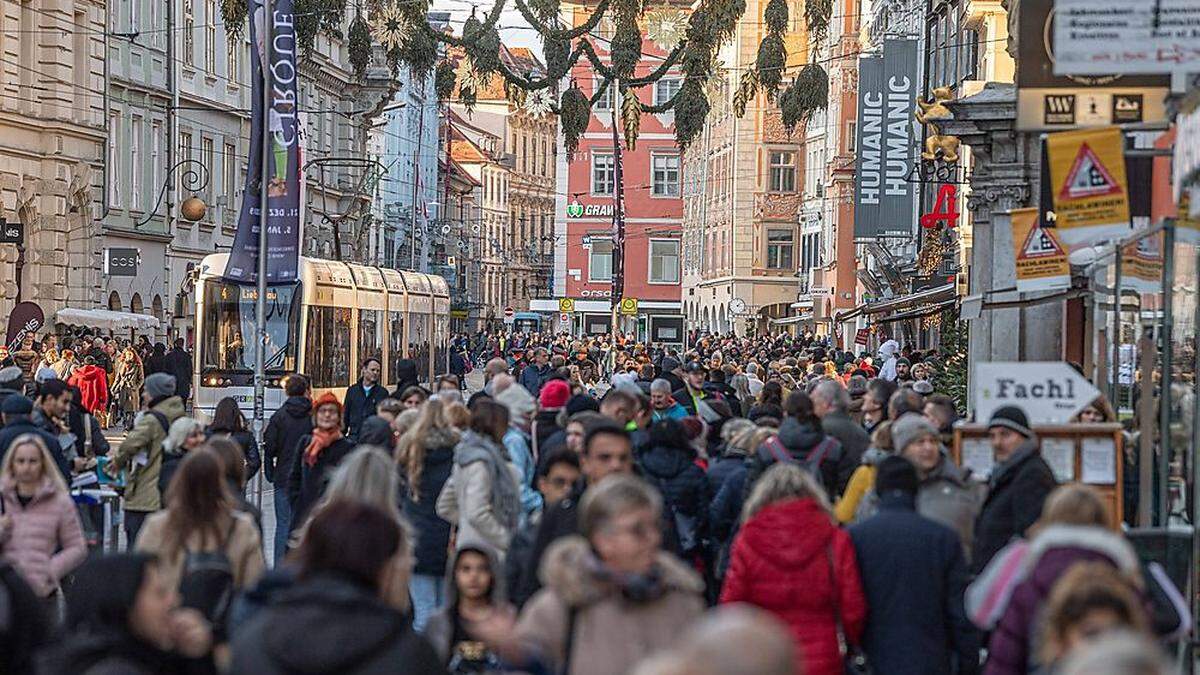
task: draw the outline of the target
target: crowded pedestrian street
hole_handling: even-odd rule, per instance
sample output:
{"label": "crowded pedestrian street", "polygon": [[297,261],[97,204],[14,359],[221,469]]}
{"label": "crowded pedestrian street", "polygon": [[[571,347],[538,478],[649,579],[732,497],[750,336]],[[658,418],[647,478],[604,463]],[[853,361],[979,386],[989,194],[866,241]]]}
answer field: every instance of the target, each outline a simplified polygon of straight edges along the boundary
{"label": "crowded pedestrian street", "polygon": [[1200,0],[367,0],[0,0],[0,502],[0,675],[1200,675],[1200,342]]}

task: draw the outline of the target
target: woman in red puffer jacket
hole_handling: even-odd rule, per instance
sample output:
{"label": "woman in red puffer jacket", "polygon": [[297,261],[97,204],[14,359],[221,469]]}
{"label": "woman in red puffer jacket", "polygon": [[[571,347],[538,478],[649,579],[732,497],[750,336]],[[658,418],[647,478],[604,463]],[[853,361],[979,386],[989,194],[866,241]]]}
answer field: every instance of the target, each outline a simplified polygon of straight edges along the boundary
{"label": "woman in red puffer jacket", "polygon": [[71,385],[78,387],[81,393],[80,405],[91,414],[96,415],[108,409],[109,394],[106,371],[95,364],[93,357],[89,356],[84,361],[85,365],[77,369],[67,382]]}
{"label": "woman in red puffer jacket", "polygon": [[721,603],[744,602],[766,609],[787,623],[798,645],[803,667],[796,670],[811,675],[842,675],[845,671],[838,635],[839,616],[846,641],[858,646],[865,624],[866,606],[854,551],[849,535],[835,526],[828,500],[819,484],[798,465],[776,463],[758,480],[743,510],[743,525],[733,544],[731,561],[720,598]]}

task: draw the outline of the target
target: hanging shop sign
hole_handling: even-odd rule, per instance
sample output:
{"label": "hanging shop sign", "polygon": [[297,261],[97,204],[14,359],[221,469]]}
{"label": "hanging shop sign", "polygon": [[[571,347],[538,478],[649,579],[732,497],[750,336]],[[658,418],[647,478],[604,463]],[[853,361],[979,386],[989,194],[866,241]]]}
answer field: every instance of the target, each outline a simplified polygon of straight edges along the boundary
{"label": "hanging shop sign", "polygon": [[0,244],[15,244],[19,246],[24,243],[24,229],[23,224],[19,220],[10,222],[6,219],[0,216]]}
{"label": "hanging shop sign", "polygon": [[[275,0],[270,19],[271,46],[264,45],[265,9],[262,0],[250,0],[250,30],[252,74],[251,140],[243,202],[225,276],[235,283],[256,283],[258,274],[260,228],[266,226],[266,274],[268,283],[294,282],[298,277],[299,256],[301,195],[300,128],[297,103],[296,43],[292,0]],[[263,109],[264,66],[270,70],[271,106],[267,111]],[[269,124],[271,153],[263,160],[264,121]],[[268,214],[261,214],[262,191],[266,191]]]}
{"label": "hanging shop sign", "polygon": [[914,119],[917,101],[919,55],[916,40],[890,39],[884,41],[883,56],[860,59],[858,147],[855,206],[855,239],[872,239],[883,237],[909,237],[913,235],[916,186],[909,178],[918,153],[918,141]]}
{"label": "hanging shop sign", "polygon": [[[1052,131],[1124,123],[1164,121],[1166,112],[1163,100],[1169,91],[1169,76],[1129,74],[1114,68],[1094,70],[1091,74],[1059,74],[1057,64],[1055,29],[1063,0],[1029,0],[1022,0],[1017,16],[1018,32],[1015,80],[1018,88],[1017,129],[1021,131]],[[1098,8],[1125,4],[1129,0],[1069,0],[1075,3],[1088,3],[1094,11]],[[1136,0],[1136,4],[1152,5],[1154,0]],[[1169,2],[1190,2],[1194,0],[1163,0]],[[1113,41],[1108,47],[1127,45]]]}
{"label": "hanging shop sign", "polygon": [[1065,424],[1101,394],[1097,388],[1065,362],[981,362],[976,365],[972,385],[974,393],[974,412],[977,420],[988,420],[996,409],[1006,406],[1017,406],[1023,410],[1032,424]]}
{"label": "hanging shop sign", "polygon": [[922,228],[929,229],[936,228],[943,225],[948,229],[957,227],[959,215],[957,208],[957,189],[955,185],[948,184],[939,186],[934,205],[931,211],[922,215],[919,222]]}
{"label": "hanging shop sign", "polygon": [[1070,247],[1092,244],[1128,234],[1130,225],[1130,213],[1124,157],[1124,136],[1118,127],[1049,134],[1045,143],[1050,172],[1050,184],[1059,240]]}
{"label": "hanging shop sign", "polygon": [[869,336],[870,332],[868,328],[861,328],[856,331],[855,338],[855,345],[866,346],[869,341]]}
{"label": "hanging shop sign", "polygon": [[1143,293],[1161,293],[1163,287],[1164,241],[1162,232],[1140,238],[1122,248],[1121,266],[1122,282],[1122,289],[1133,289]]}
{"label": "hanging shop sign", "polygon": [[1055,0],[1054,42],[1055,54],[1054,73],[1061,75],[1145,74],[1200,71],[1200,4],[1192,0]]}
{"label": "hanging shop sign", "polygon": [[1029,292],[1069,288],[1071,284],[1070,268],[1067,249],[1059,242],[1054,228],[1040,228],[1037,207],[1011,210],[1012,233],[1017,287],[1018,292]]}

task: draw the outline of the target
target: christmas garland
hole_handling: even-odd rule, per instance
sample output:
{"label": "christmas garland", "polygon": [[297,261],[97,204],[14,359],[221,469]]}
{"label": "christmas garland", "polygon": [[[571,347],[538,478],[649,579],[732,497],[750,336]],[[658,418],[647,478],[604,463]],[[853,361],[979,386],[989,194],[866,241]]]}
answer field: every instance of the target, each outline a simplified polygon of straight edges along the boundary
{"label": "christmas garland", "polygon": [[[686,19],[670,5],[647,6],[644,0],[599,0],[585,21],[569,29],[559,25],[560,0],[512,0],[520,14],[541,37],[546,64],[544,74],[515,72],[501,56],[502,47],[497,25],[508,0],[497,0],[481,18],[473,9],[459,35],[435,30],[428,21],[429,0],[365,0],[367,12],[358,5],[346,35],[348,59],[357,79],[365,78],[373,43],[382,44],[395,77],[403,65],[418,79],[434,73],[434,87],[439,100],[448,100],[457,90],[460,103],[472,107],[481,83],[499,76],[507,98],[516,106],[531,105],[533,99],[559,116],[568,151],[573,151],[587,126],[593,104],[613,86],[622,93],[621,124],[627,144],[634,148],[642,113],[659,114],[674,110],[677,143],[684,149],[700,136],[710,108],[708,82],[720,76],[715,53],[732,36],[746,8],[745,0],[702,0]],[[767,0],[763,15],[766,30],[753,67],[742,74],[733,101],[734,112],[741,117],[749,101],[760,92],[779,105],[784,123],[790,129],[827,105],[828,79],[823,68],[813,61],[804,67],[781,93],[788,58],[784,39],[788,22],[787,0]],[[295,0],[295,36],[307,58],[318,34],[340,39],[347,0]],[[806,0],[804,12],[811,45],[826,39],[832,0]],[[679,91],[667,101],[650,106],[639,101],[636,91],[656,84],[677,67],[685,76]],[[597,76],[592,96],[585,95],[574,82],[557,97],[543,93],[529,96],[540,90],[554,91],[581,58],[586,58]],[[247,17],[247,0],[221,0],[222,19],[230,36],[239,34]],[[668,54],[656,68],[640,76],[635,72],[643,57],[643,33]],[[593,32],[607,16],[613,27],[606,63],[596,52]],[[440,45],[458,48],[455,55]]]}

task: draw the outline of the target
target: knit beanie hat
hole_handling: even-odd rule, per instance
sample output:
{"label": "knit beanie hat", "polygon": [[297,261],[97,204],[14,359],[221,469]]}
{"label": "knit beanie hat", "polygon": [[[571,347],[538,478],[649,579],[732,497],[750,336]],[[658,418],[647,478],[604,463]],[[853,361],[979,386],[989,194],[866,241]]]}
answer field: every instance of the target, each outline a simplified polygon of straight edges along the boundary
{"label": "knit beanie hat", "polygon": [[565,405],[565,409],[568,415],[572,415],[578,412],[587,411],[599,412],[599,403],[589,395],[580,393],[571,397]]}
{"label": "knit beanie hat", "polygon": [[921,395],[929,395],[935,392],[933,385],[928,380],[919,380],[912,384],[912,390]]}
{"label": "knit beanie hat", "polygon": [[876,468],[876,475],[875,492],[879,495],[884,495],[894,492],[900,492],[910,495],[914,495],[918,492],[919,482],[916,467],[906,459],[892,454],[880,461]]}
{"label": "knit beanie hat", "polygon": [[1030,428],[1028,418],[1021,408],[1014,406],[1004,406],[994,411],[988,423],[988,428],[1003,427],[1016,432],[1027,438],[1032,438],[1034,434]]}
{"label": "knit beanie hat", "polygon": [[902,415],[890,425],[890,430],[894,448],[897,453],[902,452],[910,444],[925,436],[932,436],[937,437],[937,429],[920,414],[910,412]]}
{"label": "knit beanie hat", "polygon": [[314,414],[322,407],[326,405],[333,405],[337,407],[339,418],[343,413],[343,405],[336,395],[331,392],[326,392],[314,401],[311,409]]}
{"label": "knit beanie hat", "polygon": [[144,387],[147,394],[152,400],[174,395],[176,392],[176,378],[169,374],[160,372],[149,375],[144,382]]}
{"label": "knit beanie hat", "polygon": [[508,410],[512,420],[523,419],[537,411],[537,402],[525,387],[513,384],[495,397],[495,401],[505,406]]}
{"label": "knit beanie hat", "polygon": [[58,379],[58,374],[51,368],[47,366],[42,366],[35,374],[34,380],[39,384],[49,380]]}
{"label": "knit beanie hat", "polygon": [[554,409],[563,407],[569,399],[571,394],[569,385],[565,380],[557,379],[547,381],[543,386],[539,395],[539,403],[543,409]]}
{"label": "knit beanie hat", "polygon": [[15,390],[21,390],[23,386],[23,372],[20,367],[13,365],[0,370],[0,387]]}

